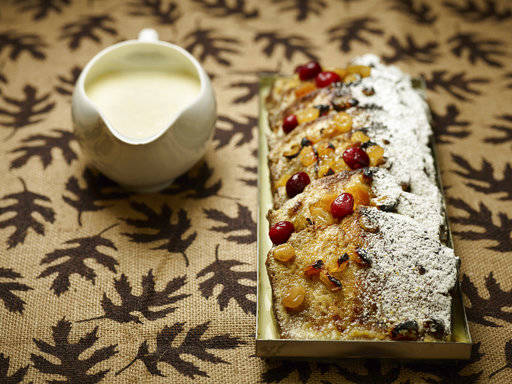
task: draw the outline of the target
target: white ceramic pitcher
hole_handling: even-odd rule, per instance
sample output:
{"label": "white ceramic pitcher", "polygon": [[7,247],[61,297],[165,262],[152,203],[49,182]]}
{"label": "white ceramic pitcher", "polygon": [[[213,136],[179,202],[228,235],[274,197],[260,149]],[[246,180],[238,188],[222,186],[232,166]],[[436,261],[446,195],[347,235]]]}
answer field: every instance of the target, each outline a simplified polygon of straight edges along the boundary
{"label": "white ceramic pitcher", "polygon": [[[216,104],[214,92],[208,75],[195,58],[185,50],[175,45],[160,41],[155,30],[145,29],[140,32],[138,40],[130,40],[116,44],[101,51],[87,64],[77,81],[72,100],[72,116],[75,133],[83,152],[94,166],[107,176],[128,189],[140,192],[150,192],[159,190],[167,186],[178,176],[185,172],[204,155],[207,146],[213,135],[216,116]],[[90,100],[85,91],[85,84],[104,73],[125,69],[154,69],[172,71],[186,71],[196,76],[200,83],[200,90],[197,97],[170,120],[167,127],[152,137],[141,140],[127,138],[114,129],[95,104]]]}

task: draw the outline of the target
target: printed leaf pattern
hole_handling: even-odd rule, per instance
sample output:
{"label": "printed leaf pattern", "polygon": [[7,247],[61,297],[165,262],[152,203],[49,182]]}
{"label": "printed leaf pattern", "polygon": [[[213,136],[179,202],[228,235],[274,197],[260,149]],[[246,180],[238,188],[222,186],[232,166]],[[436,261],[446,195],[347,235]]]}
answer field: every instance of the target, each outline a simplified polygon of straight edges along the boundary
{"label": "printed leaf pattern", "polygon": [[430,90],[437,91],[438,87],[444,90],[459,100],[466,101],[468,100],[468,96],[464,94],[478,95],[482,94],[479,90],[472,88],[472,84],[485,84],[490,83],[488,79],[478,77],[472,78],[466,78],[466,72],[453,73],[449,78],[447,70],[441,70],[439,71],[432,71],[432,78],[425,78],[426,87]]}
{"label": "printed leaf pattern", "polygon": [[467,52],[469,62],[474,65],[479,61],[485,62],[488,65],[496,67],[503,67],[502,63],[495,58],[495,56],[502,56],[506,54],[501,48],[504,42],[494,39],[478,39],[476,34],[474,32],[464,33],[461,32],[448,39],[448,43],[454,44],[451,51],[456,57],[462,57]]}
{"label": "printed leaf pattern", "polygon": [[432,14],[432,8],[425,2],[420,2],[416,5],[414,0],[393,0],[393,6],[390,8],[401,12],[408,16],[412,17],[417,23],[422,24],[430,25],[434,23],[437,19],[437,15]]}
{"label": "printed leaf pattern", "polygon": [[78,66],[75,66],[71,68],[69,75],[59,75],[58,78],[60,85],[55,86],[55,90],[60,94],[66,96],[71,96],[73,91],[74,86],[77,81],[80,74],[82,70],[82,68]]}
{"label": "printed leaf pattern", "polygon": [[61,29],[61,33],[60,40],[68,40],[68,45],[71,50],[75,50],[80,47],[82,41],[86,39],[91,40],[97,43],[101,43],[100,32],[113,36],[117,36],[117,31],[111,26],[114,20],[111,16],[104,14],[106,15],[96,15],[82,16],[77,22],[65,24]]}
{"label": "printed leaf pattern", "polygon": [[198,28],[198,29],[188,34],[185,39],[188,43],[185,48],[188,51],[199,56],[200,61],[204,63],[209,58],[211,58],[221,65],[230,66],[230,61],[226,58],[226,54],[232,54],[240,52],[233,46],[239,45],[239,40],[229,37],[219,36],[214,29],[204,29]]}
{"label": "printed leaf pattern", "polygon": [[246,92],[240,96],[239,96],[231,101],[235,104],[246,103],[251,101],[258,96],[259,88],[259,82],[257,81],[248,82],[244,81],[234,82],[230,84],[230,87],[244,89]]}
{"label": "printed leaf pattern", "polygon": [[294,373],[297,372],[297,375],[301,383],[306,384],[310,378],[313,372],[310,362],[295,361],[289,360],[282,360],[278,361],[276,366],[270,368],[262,374],[262,379],[263,383],[278,383],[285,379],[289,377],[295,377]]}
{"label": "printed leaf pattern", "polygon": [[505,344],[504,353],[505,351],[506,364],[502,367],[491,373],[489,377],[490,378],[494,376],[502,371],[506,369],[511,369],[512,367],[512,339]]}
{"label": "printed leaf pattern", "polygon": [[503,21],[512,17],[512,8],[504,7],[500,12],[498,4],[495,0],[485,0],[481,2],[478,2],[474,0],[465,0],[463,4],[456,1],[445,1],[443,4],[464,18],[465,21],[479,22],[484,20],[493,19],[497,21]]}
{"label": "printed leaf pattern", "polygon": [[385,384],[389,384],[393,383],[398,379],[401,370],[400,365],[393,365],[387,372],[383,372],[381,364],[381,360],[375,359],[369,359],[365,361],[364,366],[367,370],[367,374],[361,374],[351,371],[340,366],[335,367],[339,374],[349,381],[360,384],[371,382],[375,382]]}
{"label": "printed leaf pattern", "polygon": [[[121,304],[117,305],[104,292],[101,304],[104,315],[89,319],[81,320],[78,322],[83,322],[101,319],[109,319],[121,323],[125,323],[132,322],[142,324],[140,316],[133,313],[140,313],[146,320],[153,321],[163,318],[177,309],[173,304],[190,296],[190,294],[177,294],[178,291],[185,286],[186,282],[185,276],[175,278],[169,281],[163,290],[159,291],[155,289],[155,278],[151,269],[147,274],[143,276],[141,281],[142,291],[140,295],[136,295],[132,293],[132,288],[126,275],[122,273],[120,279],[114,279],[114,287],[121,300]],[[152,310],[156,307],[165,307],[162,309]]]}
{"label": "printed leaf pattern", "polygon": [[[11,312],[23,313],[26,302],[14,292],[32,290],[32,288],[25,284],[19,282],[14,280],[22,278],[21,274],[18,273],[9,268],[0,267],[0,300],[3,302],[6,309]],[[2,360],[0,357],[0,379],[2,376],[1,370],[2,364]]]}
{"label": "printed leaf pattern", "polygon": [[193,356],[197,359],[214,364],[224,363],[229,364],[228,362],[208,351],[213,350],[222,350],[233,349],[246,343],[237,337],[232,337],[227,334],[218,335],[208,338],[203,336],[208,329],[210,322],[206,322],[188,330],[184,339],[179,345],[175,345],[175,341],[178,335],[185,331],[185,322],[179,322],[169,326],[165,326],[158,334],[156,338],[156,347],[154,352],[150,352],[150,348],[147,339],[140,345],[136,357],[125,367],[115,375],[119,375],[126,369],[139,360],[144,363],[145,367],[151,375],[160,376],[165,376],[158,367],[159,363],[164,363],[169,365],[184,376],[189,377],[193,379],[197,376],[204,377],[210,377],[204,370],[203,372],[195,363],[183,359],[181,355],[186,355]]}
{"label": "printed leaf pattern", "polygon": [[172,1],[168,2],[167,4],[161,0],[134,0],[129,4],[133,7],[129,15],[136,16],[151,16],[158,24],[165,25],[170,25],[175,23],[179,19],[180,15],[178,5],[176,2]]}
{"label": "printed leaf pattern", "polygon": [[52,132],[57,135],[48,135],[42,134],[32,135],[22,140],[23,143],[35,145],[25,145],[18,147],[11,151],[11,153],[16,153],[21,155],[11,161],[10,168],[15,169],[22,167],[32,158],[39,158],[45,170],[52,162],[53,160],[52,149],[57,149],[61,152],[65,162],[70,165],[72,161],[78,158],[76,153],[73,149],[70,144],[76,140],[72,132],[60,129],[52,129]]}
{"label": "printed leaf pattern", "polygon": [[165,203],[161,206],[160,212],[154,210],[144,203],[132,202],[130,205],[132,209],[146,217],[143,219],[135,219],[127,218],[121,219],[129,225],[141,229],[149,229],[154,233],[123,233],[132,242],[145,244],[146,243],[160,243],[160,245],[155,245],[151,250],[166,250],[170,253],[182,253],[187,267],[190,262],[185,252],[197,237],[197,232],[193,231],[188,236],[184,235],[191,229],[191,222],[185,210],[181,209],[177,212],[177,219],[175,225],[172,221],[173,210]]}
{"label": "printed leaf pattern", "polygon": [[501,320],[512,324],[512,313],[505,308],[512,306],[512,290],[508,291],[504,291],[494,277],[492,271],[485,279],[485,287],[488,293],[489,299],[480,296],[476,287],[467,275],[463,275],[461,286],[463,292],[469,300],[471,306],[466,308],[466,313],[469,321],[491,327],[503,327],[495,320]]}
{"label": "printed leaf pattern", "polygon": [[310,41],[306,38],[295,34],[285,35],[281,34],[277,31],[270,31],[268,32],[261,32],[256,35],[254,39],[255,42],[265,41],[263,52],[267,57],[271,57],[276,49],[280,46],[283,47],[284,55],[288,61],[292,60],[295,54],[299,53],[311,60],[317,60],[317,58],[312,51],[312,46]]}
{"label": "printed leaf pattern", "polygon": [[246,122],[238,121],[226,116],[220,115],[218,119],[222,126],[217,128],[214,136],[214,140],[218,141],[216,148],[217,149],[223,148],[231,142],[235,136],[239,138],[235,145],[237,148],[244,144],[251,142],[254,136],[254,131],[258,122],[257,118],[247,115],[242,116]]}
{"label": "printed leaf pattern", "polygon": [[339,42],[339,49],[345,53],[350,51],[352,42],[360,42],[366,46],[370,46],[370,41],[362,34],[382,35],[384,30],[371,26],[378,21],[371,17],[361,17],[345,22],[333,27],[328,30],[330,42]]}
{"label": "printed leaf pattern", "polygon": [[405,44],[401,43],[397,37],[395,36],[390,37],[387,43],[389,47],[393,49],[394,55],[382,56],[383,61],[388,64],[396,62],[400,60],[414,60],[423,63],[432,63],[438,56],[437,50],[438,46],[437,42],[433,41],[422,44],[418,44],[410,34],[407,34]]}
{"label": "printed leaf pattern", "polygon": [[10,366],[10,358],[2,353],[0,353],[0,382],[7,384],[17,384],[22,382],[29,368],[29,365],[20,368],[11,375],[8,375],[8,371]]}
{"label": "printed leaf pattern", "polygon": [[5,49],[5,51],[9,50],[9,58],[15,62],[21,54],[25,52],[33,58],[39,60],[44,60],[46,56],[43,50],[47,47],[47,44],[43,41],[39,35],[18,33],[12,30],[0,33],[0,55]]}
{"label": "printed leaf pattern", "polygon": [[[248,244],[254,242],[256,239],[256,224],[252,218],[250,210],[245,206],[237,202],[238,211],[235,217],[230,217],[223,212],[216,209],[204,209],[207,218],[221,223],[221,225],[214,226],[210,228],[213,231],[225,234],[230,234],[224,239],[240,244]],[[245,234],[240,234],[241,231]]]}
{"label": "printed leaf pattern", "polygon": [[[17,130],[39,123],[45,119],[41,117],[54,109],[55,103],[49,101],[50,94],[38,95],[38,89],[30,85],[26,85],[23,89],[24,96],[20,98],[11,97],[3,94],[1,96],[6,107],[0,106],[0,124],[1,126],[14,129],[12,136]],[[5,116],[8,120],[3,120]]]}
{"label": "printed leaf pattern", "polygon": [[499,200],[512,200],[512,167],[510,163],[507,163],[503,172],[503,178],[494,178],[494,166],[484,158],[480,169],[475,168],[465,159],[457,155],[452,154],[452,160],[464,170],[453,171],[455,173],[469,181],[465,185],[479,192],[487,194],[500,194]]}
{"label": "printed leaf pattern", "polygon": [[328,6],[324,0],[275,0],[275,2],[282,5],[279,10],[282,12],[296,12],[296,21],[302,21],[306,19],[311,15],[320,15],[325,7]]}
{"label": "printed leaf pattern", "polygon": [[221,312],[227,307],[231,299],[235,300],[245,313],[252,313],[254,316],[256,312],[256,303],[248,299],[247,296],[256,294],[256,287],[243,284],[239,281],[246,280],[256,281],[256,271],[250,271],[247,272],[234,270],[232,268],[249,264],[236,260],[223,260],[219,259],[219,245],[217,245],[215,251],[215,261],[203,269],[197,274],[197,279],[211,274],[211,276],[199,284],[199,288],[203,297],[208,299],[212,296],[216,286],[221,285],[222,289],[217,298]]}
{"label": "printed leaf pattern", "polygon": [[[97,371],[96,373],[88,373],[96,365],[110,358],[118,353],[117,349],[117,344],[99,348],[94,350],[87,358],[80,359],[80,355],[93,348],[98,340],[98,327],[94,328],[93,330],[82,337],[75,343],[69,340],[70,333],[72,327],[71,323],[63,318],[56,325],[52,327],[52,332],[53,344],[34,338],[34,343],[43,355],[31,354],[31,358],[34,368],[42,373],[64,377],[66,380],[52,380],[51,383],[89,383],[93,384],[101,381],[109,371],[109,369]],[[48,360],[45,355],[51,356],[51,360]],[[60,361],[60,364],[53,363],[56,360]]]}
{"label": "printed leaf pattern", "polygon": [[105,209],[109,206],[104,204],[105,202],[124,198],[129,195],[125,192],[120,190],[117,184],[112,181],[99,172],[95,172],[88,168],[83,171],[83,179],[85,183],[85,187],[81,187],[79,181],[75,176],[71,176],[66,183],[65,187],[67,192],[74,196],[70,197],[65,195],[62,197],[65,202],[77,211],[78,215],[77,219],[80,226],[82,225],[82,214],[85,212],[94,212]]}
{"label": "printed leaf pattern", "polygon": [[182,176],[178,177],[170,187],[162,191],[161,193],[171,195],[183,193],[185,198],[202,199],[214,196],[219,196],[218,193],[222,186],[222,180],[218,179],[215,183],[211,179],[214,174],[214,170],[208,166],[207,162],[203,162],[198,166],[196,166]]}
{"label": "printed leaf pattern", "polygon": [[508,252],[512,251],[512,219],[504,212],[498,212],[498,220],[499,224],[495,224],[493,220],[492,213],[484,203],[480,202],[478,209],[474,209],[468,204],[461,199],[450,198],[448,200],[451,205],[458,209],[467,212],[466,216],[453,217],[449,218],[451,222],[460,224],[464,226],[470,226],[482,228],[484,230],[479,232],[472,230],[456,231],[452,232],[464,239],[473,240],[490,240],[496,244],[485,248],[501,252]]}
{"label": "printed leaf pattern", "polygon": [[451,143],[450,137],[455,138],[464,138],[470,135],[470,131],[466,128],[470,125],[468,121],[458,119],[460,113],[458,108],[454,104],[450,104],[445,107],[445,114],[439,114],[433,110],[431,110],[432,116],[432,125],[434,132],[435,139],[437,143]]}
{"label": "printed leaf pattern", "polygon": [[[44,222],[51,223],[55,222],[55,211],[50,206],[40,204],[43,203],[48,204],[52,202],[48,197],[31,191],[27,189],[25,181],[20,178],[23,188],[21,192],[6,194],[0,200],[9,202],[9,204],[0,208],[0,217],[9,212],[10,217],[0,220],[0,229],[14,227],[15,229],[8,238],[7,243],[9,249],[24,243],[26,237],[30,228],[39,235],[45,235]],[[34,216],[37,212],[38,216]]]}
{"label": "printed leaf pattern", "polygon": [[504,133],[505,135],[488,137],[484,139],[485,142],[493,144],[501,144],[506,143],[512,141],[512,114],[507,114],[497,117],[504,122],[501,124],[495,124],[491,126],[492,129],[500,133]]}
{"label": "printed leaf pattern", "polygon": [[59,14],[61,14],[63,9],[71,4],[71,0],[17,0],[17,3],[20,7],[20,12],[30,11],[34,11],[33,20],[39,20],[45,18],[52,12]]}
{"label": "printed leaf pattern", "polygon": [[[61,248],[46,254],[39,264],[44,265],[49,265],[39,274],[38,278],[43,278],[56,274],[51,286],[51,288],[58,297],[70,289],[70,277],[75,274],[90,281],[94,284],[97,276],[94,269],[85,264],[85,260],[93,260],[98,264],[103,266],[115,274],[118,263],[115,258],[98,250],[98,247],[102,247],[117,251],[116,247],[112,241],[101,236],[108,230],[114,226],[110,226],[95,235],[91,236],[71,239],[66,241],[64,245],[75,245],[71,247]],[[58,263],[53,263],[56,261],[61,261]]]}
{"label": "printed leaf pattern", "polygon": [[227,16],[238,15],[246,19],[252,19],[258,17],[259,13],[258,9],[248,9],[247,5],[245,0],[237,0],[233,1],[225,0],[192,0],[196,3],[201,5],[208,13],[213,15],[217,17],[223,17]]}

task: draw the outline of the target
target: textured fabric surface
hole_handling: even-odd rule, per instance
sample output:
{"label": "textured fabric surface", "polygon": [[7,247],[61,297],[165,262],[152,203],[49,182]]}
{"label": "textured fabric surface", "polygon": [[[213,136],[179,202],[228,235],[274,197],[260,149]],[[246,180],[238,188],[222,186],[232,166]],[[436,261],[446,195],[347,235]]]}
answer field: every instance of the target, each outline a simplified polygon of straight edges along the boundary
{"label": "textured fabric surface", "polygon": [[[512,98],[512,3],[492,0],[390,0],[300,1],[204,0],[184,1],[158,0],[102,1],[58,0],[4,0],[0,7],[0,316],[0,382],[123,383],[127,382],[296,383],[512,383],[512,116],[510,110]],[[256,212],[257,208],[256,168],[257,74],[260,70],[291,72],[296,65],[316,57],[328,66],[344,66],[352,56],[372,51],[411,74],[426,77],[457,254],[462,258],[461,280],[472,334],[475,344],[471,361],[434,363],[369,360],[340,361],[335,363],[268,361],[255,357]],[[214,141],[202,163],[162,193],[147,195],[128,194],[87,166],[71,133],[70,96],[79,71],[100,49],[134,36],[144,27],[157,28],[161,39],[183,46],[199,59],[211,75],[217,92],[219,117]]]}

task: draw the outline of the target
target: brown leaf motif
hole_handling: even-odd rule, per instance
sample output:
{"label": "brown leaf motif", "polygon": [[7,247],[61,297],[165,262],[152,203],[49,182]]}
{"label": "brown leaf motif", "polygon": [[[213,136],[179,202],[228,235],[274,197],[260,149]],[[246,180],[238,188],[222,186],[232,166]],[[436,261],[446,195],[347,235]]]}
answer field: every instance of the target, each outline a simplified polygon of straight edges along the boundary
{"label": "brown leaf motif", "polygon": [[17,4],[21,12],[34,11],[33,16],[33,20],[39,20],[47,17],[51,13],[49,12],[54,12],[58,14],[62,13],[63,8],[71,4],[71,0],[17,0]]}
{"label": "brown leaf motif", "polygon": [[437,15],[432,14],[432,9],[429,4],[424,2],[418,2],[417,6],[414,0],[392,0],[393,4],[391,9],[401,12],[406,15],[411,17],[416,22],[420,24],[432,25],[437,19]]}
{"label": "brown leaf motif", "polygon": [[239,96],[232,100],[232,103],[236,104],[245,103],[252,101],[258,95],[259,91],[259,82],[255,80],[256,81],[236,81],[229,84],[230,88],[238,88],[246,91],[245,93]]}
{"label": "brown leaf motif", "polygon": [[137,354],[133,360],[116,374],[117,376],[139,360],[143,362],[148,372],[152,375],[165,377],[157,365],[161,362],[171,366],[182,375],[193,379],[197,376],[204,377],[210,377],[207,373],[199,368],[196,364],[188,360],[183,359],[181,355],[193,356],[197,359],[206,362],[217,364],[221,363],[228,364],[228,362],[208,351],[211,350],[226,350],[236,348],[247,343],[237,337],[232,337],[227,334],[216,335],[208,338],[203,337],[204,333],[209,329],[209,321],[192,328],[187,331],[184,340],[178,345],[173,345],[176,339],[185,329],[185,322],[179,322],[170,326],[166,326],[159,332],[156,338],[156,347],[154,352],[150,352],[150,348],[147,340],[140,344]]}
{"label": "brown leaf motif", "polygon": [[489,79],[479,77],[471,78],[466,78],[466,71],[455,73],[448,77],[448,72],[444,69],[439,71],[433,71],[431,78],[425,78],[426,85],[429,90],[436,91],[438,87],[444,90],[459,100],[465,101],[469,100],[466,94],[477,95],[481,95],[480,91],[472,87],[473,84],[485,84],[489,83]]}
{"label": "brown leaf motif", "polygon": [[221,312],[227,307],[231,299],[234,299],[237,303],[247,314],[251,313],[256,314],[256,305],[255,301],[249,300],[247,296],[256,294],[256,287],[241,284],[241,281],[246,280],[256,281],[256,271],[239,271],[232,268],[249,264],[236,260],[221,260],[218,253],[219,245],[217,245],[215,251],[215,261],[197,273],[197,279],[211,274],[211,276],[199,284],[199,288],[203,297],[210,298],[213,294],[214,290],[219,284],[222,288],[217,298]]}
{"label": "brown leaf motif", "polygon": [[[10,212],[15,214],[6,219],[0,221],[0,229],[14,227],[15,231],[10,235],[7,241],[8,249],[15,247],[20,244],[24,243],[26,237],[29,229],[34,230],[37,234],[42,235],[46,234],[43,222],[52,223],[55,221],[55,211],[51,207],[39,204],[39,202],[51,203],[51,201],[48,197],[28,190],[24,180],[20,178],[23,188],[21,192],[6,194],[0,200],[5,201],[15,200],[15,202],[9,205],[0,208],[0,216]],[[38,216],[34,216],[37,212]]]}
{"label": "brown leaf motif", "polygon": [[507,163],[503,172],[503,178],[495,178],[494,175],[495,171],[493,165],[485,159],[483,159],[480,169],[475,168],[466,160],[460,156],[452,154],[452,160],[463,170],[452,171],[455,173],[469,181],[465,185],[479,192],[486,194],[500,194],[499,200],[512,200],[512,168],[511,163]]}
{"label": "brown leaf motif", "polygon": [[469,126],[469,122],[465,120],[458,120],[460,112],[457,106],[453,104],[450,104],[445,107],[445,113],[441,114],[432,109],[431,111],[432,115],[432,125],[434,132],[434,136],[437,143],[453,143],[449,139],[450,137],[457,138],[464,138],[469,136],[471,132],[466,128]]}
{"label": "brown leaf motif", "polygon": [[487,249],[493,250],[499,252],[508,252],[512,251],[512,219],[504,212],[498,212],[499,224],[495,224],[492,217],[492,213],[486,205],[480,201],[479,209],[474,209],[461,199],[450,198],[449,202],[452,206],[467,213],[466,216],[453,217],[449,218],[451,222],[467,226],[477,227],[484,230],[479,232],[472,230],[454,231],[452,232],[464,239],[476,241],[479,240],[488,240],[492,241],[496,244],[492,246],[486,246]]}
{"label": "brown leaf motif", "polygon": [[246,4],[246,0],[237,0],[233,1],[225,0],[193,0],[193,2],[199,4],[210,14],[216,17],[223,17],[235,15],[238,15],[246,19],[250,19],[258,17],[259,13],[258,9],[248,10]]}
{"label": "brown leaf motif", "polygon": [[[45,356],[32,353],[31,358],[34,368],[42,373],[64,377],[64,380],[52,380],[51,383],[59,383],[66,384],[85,383],[92,384],[100,382],[110,370],[109,369],[101,370],[95,373],[88,373],[96,365],[110,358],[118,353],[117,349],[117,344],[99,348],[90,353],[86,353],[98,341],[98,326],[74,343],[69,338],[72,326],[71,323],[63,318],[52,329],[53,345],[43,340],[33,338],[34,342],[41,353],[52,357],[49,361]],[[90,357],[81,359],[80,355],[85,353]],[[54,363],[57,360],[61,362],[58,364]]]}
{"label": "brown leaf motif", "polygon": [[280,4],[284,4],[278,9],[282,12],[296,12],[296,21],[302,21],[307,19],[311,14],[318,15],[322,13],[323,9],[327,7],[326,1],[322,0],[275,0],[275,3]]}
{"label": "brown leaf motif", "polygon": [[209,58],[211,58],[221,65],[230,66],[231,62],[226,58],[226,54],[232,54],[240,52],[233,47],[239,44],[239,40],[234,38],[221,36],[217,34],[214,29],[205,29],[199,28],[188,34],[184,39],[188,42],[185,48],[188,51],[199,56],[200,61],[204,63]]}
{"label": "brown leaf motif", "polygon": [[[163,318],[177,309],[173,304],[190,296],[190,294],[177,294],[175,293],[186,285],[186,276],[177,277],[169,281],[163,290],[159,291],[155,289],[155,279],[152,270],[149,270],[147,275],[142,276],[141,282],[142,290],[141,295],[136,295],[132,293],[132,288],[126,275],[123,273],[119,279],[114,279],[114,287],[121,300],[121,304],[117,305],[104,292],[101,305],[105,315],[77,321],[80,322],[86,322],[101,319],[109,319],[121,323],[125,323],[132,322],[142,324],[140,317],[135,312],[139,313],[148,320],[153,321]],[[159,310],[151,310],[155,307],[166,307]]]}
{"label": "brown leaf motif", "polygon": [[61,152],[65,162],[70,165],[72,161],[78,158],[76,153],[73,149],[70,144],[76,140],[72,132],[61,129],[53,129],[51,130],[55,135],[38,134],[30,136],[22,140],[22,142],[30,145],[23,145],[12,150],[11,153],[21,154],[10,162],[10,169],[17,169],[23,167],[32,158],[39,158],[45,170],[52,162],[53,160],[52,150],[57,149]]}
{"label": "brown leaf motif", "polygon": [[52,283],[51,288],[58,297],[70,289],[70,276],[77,275],[86,279],[94,284],[96,276],[94,269],[85,264],[85,260],[93,260],[98,264],[103,266],[115,274],[118,263],[115,258],[98,250],[98,247],[104,247],[117,251],[116,247],[112,241],[102,236],[106,231],[118,224],[114,224],[95,235],[67,240],[64,244],[69,245],[75,245],[71,247],[61,248],[46,254],[39,264],[43,265],[47,265],[59,260],[60,263],[47,266],[39,275],[38,278],[42,278],[57,274]]}
{"label": "brown leaf motif", "polygon": [[173,211],[166,203],[162,204],[160,213],[154,210],[144,203],[132,202],[130,204],[131,208],[146,217],[142,219],[121,218],[129,225],[141,229],[149,229],[154,233],[123,233],[131,242],[140,243],[161,243],[150,249],[155,250],[166,250],[170,253],[179,253],[183,255],[187,267],[189,262],[186,251],[197,237],[197,232],[194,231],[185,237],[185,235],[191,228],[191,222],[185,210],[181,209],[177,212],[177,217],[176,224],[172,223],[172,217]]}
{"label": "brown leaf motif", "polygon": [[[502,7],[502,10],[499,9],[499,3],[494,0],[485,0],[481,1],[469,0],[464,0],[462,4],[458,1],[444,1],[444,5],[449,8],[462,17],[464,21],[479,22],[486,20],[493,19],[496,21],[503,21],[512,18],[512,9],[510,8]],[[500,4],[506,4],[504,1]]]}
{"label": "brown leaf motif", "polygon": [[468,59],[471,64],[476,64],[479,60],[490,66],[501,67],[504,65],[493,56],[504,56],[506,52],[501,49],[504,44],[503,42],[495,39],[478,39],[477,34],[473,32],[466,32],[468,33],[459,32],[448,39],[448,43],[453,45],[451,52],[457,57],[462,58],[462,57],[466,51],[468,55]]}
{"label": "brown leaf motif", "polygon": [[506,369],[512,369],[512,339],[506,342],[504,349],[504,351],[506,362],[504,366],[498,369],[490,374],[489,377],[490,378],[501,372]]}
{"label": "brown leaf motif", "polygon": [[208,166],[207,162],[202,162],[194,167],[190,171],[179,177],[178,177],[170,187],[160,192],[166,195],[174,195],[184,193],[184,198],[202,199],[218,195],[218,193],[222,187],[222,181],[220,178],[215,182],[211,180],[214,174],[214,170]]}
{"label": "brown leaf motif", "polygon": [[284,51],[284,56],[288,61],[292,60],[295,54],[300,54],[312,60],[317,60],[316,56],[312,51],[312,43],[306,38],[300,35],[294,34],[290,34],[286,35],[281,33],[278,31],[269,31],[265,32],[258,32],[254,38],[254,42],[259,42],[261,41],[265,43],[263,50],[263,52],[267,57],[271,57],[277,49],[278,47],[282,47]]}
{"label": "brown leaf motif", "polygon": [[162,2],[162,0],[134,0],[129,4],[132,8],[129,14],[133,16],[141,16],[152,17],[158,24],[165,25],[173,24],[178,20],[181,15],[177,3],[173,1],[168,2],[167,4]]}
{"label": "brown leaf motif", "polygon": [[70,69],[69,75],[59,75],[57,78],[60,85],[55,86],[55,90],[60,94],[64,96],[71,96],[73,92],[74,87],[82,70],[82,68],[78,66],[75,66]]}
{"label": "brown leaf motif", "polygon": [[512,323],[512,313],[507,308],[512,307],[512,289],[508,291],[502,290],[500,285],[494,277],[492,271],[485,279],[485,286],[488,298],[481,297],[474,284],[467,275],[463,274],[461,285],[462,291],[469,301],[471,306],[466,308],[467,317],[469,321],[490,327],[504,327],[495,321],[500,320],[508,323]]}
{"label": "brown leaf motif", "polygon": [[7,374],[10,366],[10,358],[2,353],[0,353],[0,382],[4,384],[15,384],[22,383],[23,379],[28,371],[30,364],[20,368],[11,375]]}
{"label": "brown leaf motif", "polygon": [[215,149],[223,148],[231,142],[235,136],[239,137],[238,141],[234,145],[238,147],[251,142],[254,136],[254,129],[257,127],[258,119],[248,115],[243,115],[245,122],[235,120],[228,116],[220,115],[218,118],[219,125],[215,131],[214,140],[218,142]]}
{"label": "brown leaf motif", "polygon": [[345,21],[342,22],[342,23],[332,27],[328,31],[330,42],[338,42],[340,50],[345,53],[351,51],[351,44],[354,42],[358,42],[367,46],[371,45],[370,41],[363,34],[382,35],[384,30],[372,26],[372,24],[376,23],[377,19],[370,17],[361,17]]}
{"label": "brown leaf motif", "polygon": [[100,173],[87,168],[83,171],[83,178],[85,183],[85,187],[81,187],[78,180],[75,176],[71,176],[66,183],[65,187],[67,192],[72,194],[73,197],[62,195],[64,201],[78,212],[77,220],[79,225],[82,226],[82,214],[85,212],[94,212],[102,210],[110,206],[103,203],[109,201],[122,199],[130,195],[126,192],[121,190],[117,184]]}
{"label": "brown leaf motif", "polygon": [[48,46],[41,38],[39,35],[33,34],[24,34],[11,30],[0,33],[0,54],[5,50],[10,49],[9,58],[12,60],[16,61],[21,54],[21,53],[25,52],[35,59],[42,60],[46,58],[46,54],[42,50]]}
{"label": "brown leaf motif", "polygon": [[[7,310],[11,312],[16,312],[22,314],[24,309],[25,301],[18,296],[14,291],[25,291],[32,290],[32,288],[22,283],[15,281],[13,281],[22,278],[21,274],[12,270],[11,268],[6,268],[0,267],[0,279],[5,281],[0,281],[0,299],[4,304]],[[2,376],[0,372],[0,379]]]}
{"label": "brown leaf motif", "polygon": [[54,109],[55,103],[49,101],[50,94],[48,93],[38,97],[38,90],[34,87],[30,85],[26,85],[23,89],[24,96],[17,98],[12,97],[2,94],[1,96],[7,108],[1,107],[0,105],[0,116],[5,116],[8,120],[0,121],[0,123],[3,127],[12,128],[13,132],[9,137],[15,134],[17,130],[18,130],[43,121],[42,115],[46,114]]}
{"label": "brown leaf motif", "polygon": [[435,59],[440,55],[437,53],[438,43],[434,41],[427,42],[422,45],[415,42],[411,34],[407,34],[405,44],[401,43],[399,39],[395,36],[391,36],[387,42],[388,46],[392,48],[394,52],[393,55],[386,55],[382,56],[383,61],[388,64],[394,63],[400,60],[414,60],[419,62],[428,64],[433,63]]}
{"label": "brown leaf motif", "polygon": [[483,140],[487,143],[496,144],[501,144],[509,142],[512,142],[512,114],[505,114],[497,117],[500,120],[504,122],[500,124],[495,124],[491,126],[491,130],[492,129],[505,135],[487,137]]}
{"label": "brown leaf motif", "polygon": [[239,203],[237,203],[238,210],[236,216],[232,217],[228,216],[222,211],[215,209],[204,209],[207,218],[221,223],[221,225],[211,227],[210,230],[226,234],[230,234],[224,239],[240,244],[248,244],[256,241],[256,224],[252,218],[250,210],[245,206]]}
{"label": "brown leaf motif", "polygon": [[351,382],[359,384],[365,384],[371,382],[376,382],[380,384],[394,384],[400,375],[401,369],[401,365],[397,364],[391,364],[390,368],[386,370],[383,367],[382,361],[378,359],[367,359],[363,364],[367,371],[366,374],[357,373],[347,369],[339,365],[335,366],[336,371],[343,377]]}
{"label": "brown leaf motif", "polygon": [[68,45],[71,50],[75,50],[80,47],[81,43],[85,39],[91,40],[97,43],[101,43],[100,32],[113,36],[117,36],[117,31],[111,26],[114,21],[112,17],[106,14],[102,15],[87,15],[81,16],[79,20],[75,22],[65,24],[61,29],[60,40],[68,40]]}

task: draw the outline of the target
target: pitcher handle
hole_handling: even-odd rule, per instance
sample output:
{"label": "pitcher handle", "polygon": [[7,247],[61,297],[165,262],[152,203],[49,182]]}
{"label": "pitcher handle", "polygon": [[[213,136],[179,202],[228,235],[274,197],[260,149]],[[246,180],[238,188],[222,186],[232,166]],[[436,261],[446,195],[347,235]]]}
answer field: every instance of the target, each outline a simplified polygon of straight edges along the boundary
{"label": "pitcher handle", "polygon": [[155,42],[159,41],[159,37],[157,31],[153,29],[149,28],[145,28],[140,31],[138,36],[138,40],[140,41],[147,42]]}

